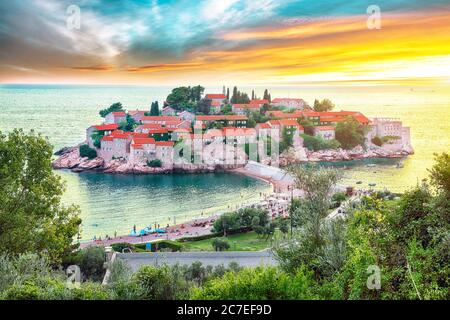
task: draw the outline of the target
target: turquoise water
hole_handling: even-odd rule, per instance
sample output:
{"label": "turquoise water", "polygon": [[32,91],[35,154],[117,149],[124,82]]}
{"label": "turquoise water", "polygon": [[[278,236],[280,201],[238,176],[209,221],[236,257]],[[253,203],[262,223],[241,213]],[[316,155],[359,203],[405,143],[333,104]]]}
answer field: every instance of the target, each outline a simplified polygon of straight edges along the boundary
{"label": "turquoise water", "polygon": [[[258,181],[244,177],[227,174],[156,176],[117,176],[93,174],[75,174],[70,172],[58,171],[67,182],[67,191],[64,197],[66,203],[80,204],[83,221],[83,238],[108,234],[128,232],[135,223],[138,228],[156,222],[164,224],[177,215],[179,221],[198,214],[224,210],[229,206],[258,199],[260,191],[270,191],[270,186]],[[366,187],[370,183],[376,183],[378,188],[388,188],[393,191],[401,192],[427,176],[427,170],[432,164],[433,152],[450,151],[450,87],[396,87],[392,86],[366,87],[277,87],[269,87],[272,97],[302,97],[311,105],[315,98],[329,98],[335,102],[337,110],[358,110],[370,116],[400,117],[406,126],[410,126],[415,154],[403,160],[403,168],[398,169],[395,165],[398,160],[381,159],[337,164],[344,172],[344,184],[354,184],[361,180]],[[67,86],[46,86],[0,85],[0,131],[7,132],[15,128],[33,129],[47,136],[56,149],[78,143],[85,139],[85,128],[90,124],[100,123],[99,110],[119,101],[129,109],[149,109],[151,102],[157,100],[161,103],[170,91],[170,87]],[[207,92],[221,92],[222,88],[207,88]],[[265,87],[254,90],[261,97]],[[366,163],[375,163],[376,167],[367,167]],[[250,92],[253,88],[239,88]]]}
{"label": "turquoise water", "polygon": [[269,190],[267,184],[254,179],[233,174],[222,173],[200,174],[144,175],[118,175],[87,173],[76,174],[69,171],[59,172],[68,183],[68,191],[63,198],[66,203],[79,203],[82,210],[83,227],[82,234],[84,239],[107,234],[128,234],[135,224],[138,229],[157,223],[163,226],[169,223],[185,221],[193,217],[205,217],[214,213],[225,211],[229,208],[234,208],[237,204],[251,202],[260,198],[259,192],[265,192]]}

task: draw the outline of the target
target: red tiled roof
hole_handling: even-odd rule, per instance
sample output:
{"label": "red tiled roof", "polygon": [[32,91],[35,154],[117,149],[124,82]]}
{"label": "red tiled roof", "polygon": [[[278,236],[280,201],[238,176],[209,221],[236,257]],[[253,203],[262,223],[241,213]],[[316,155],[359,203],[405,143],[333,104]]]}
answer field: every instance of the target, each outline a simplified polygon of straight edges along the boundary
{"label": "red tiled roof", "polygon": [[296,120],[286,119],[282,119],[284,120],[279,120],[279,123],[284,126],[299,126],[298,122]]}
{"label": "red tiled roof", "polygon": [[130,132],[125,132],[121,130],[116,130],[112,132],[110,136],[111,136],[115,139],[126,139],[131,135],[134,133]]}
{"label": "red tiled roof", "polygon": [[149,136],[151,134],[162,134],[167,133],[170,131],[166,128],[159,128],[157,129],[150,129],[148,132]]}
{"label": "red tiled roof", "polygon": [[289,113],[290,112],[285,112],[277,110],[273,111],[268,111],[269,114],[276,118],[285,119],[295,119],[299,118],[303,115],[302,111],[298,111]]}
{"label": "red tiled roof", "polygon": [[277,126],[281,125],[280,120],[270,120],[266,122],[268,125],[272,127],[272,126],[277,125]]}
{"label": "red tiled roof", "polygon": [[245,120],[249,119],[245,116],[243,115],[207,115],[203,116],[197,116],[196,119],[200,121],[208,121],[227,120]]}
{"label": "red tiled roof", "polygon": [[206,96],[204,96],[208,99],[226,99],[226,95],[222,94],[206,94]]}
{"label": "red tiled roof", "polygon": [[96,125],[93,127],[97,130],[102,131],[111,131],[117,129],[119,125],[117,124],[105,124],[103,125]]}
{"label": "red tiled roof", "polygon": [[134,138],[148,138],[148,134],[144,133],[133,132],[132,134],[131,132],[131,136]]}
{"label": "red tiled roof", "polygon": [[251,99],[250,104],[269,104],[269,101],[265,99],[254,99],[256,100],[252,100]]}
{"label": "red tiled roof", "polygon": [[117,116],[121,117],[126,116],[125,112],[112,112],[113,116]]}
{"label": "red tiled roof", "polygon": [[141,149],[144,147],[140,144],[131,144],[131,147],[135,149]]}
{"label": "red tiled roof", "polygon": [[270,124],[266,123],[258,123],[257,126],[262,129],[269,129],[271,128]]}
{"label": "red tiled roof", "polygon": [[105,141],[113,141],[113,137],[111,136],[105,136],[100,140]]}
{"label": "red tiled roof", "polygon": [[134,138],[133,140],[134,144],[144,145],[145,144],[155,144],[155,139],[151,138]]}

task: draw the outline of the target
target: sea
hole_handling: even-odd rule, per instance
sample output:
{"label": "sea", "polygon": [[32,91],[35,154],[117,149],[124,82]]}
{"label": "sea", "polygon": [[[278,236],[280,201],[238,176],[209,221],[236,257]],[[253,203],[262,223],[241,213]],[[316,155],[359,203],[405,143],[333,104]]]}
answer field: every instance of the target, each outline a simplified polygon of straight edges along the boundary
{"label": "sea", "polygon": [[[148,226],[173,224],[230,210],[238,206],[258,201],[264,194],[271,191],[271,186],[260,180],[228,173],[156,175],[114,175],[90,173],[73,173],[69,171],[55,171],[66,181],[66,191],[63,197],[64,204],[77,204],[80,208],[83,222],[80,234],[82,240],[130,233],[134,225],[138,229]],[[273,98],[278,97],[302,98],[312,106],[314,99],[331,99],[336,105],[335,110],[346,110],[359,111],[370,117],[392,117],[401,119],[404,125],[410,127],[414,154],[402,159],[376,159],[320,164],[339,168],[343,174],[342,184],[367,189],[370,183],[376,189],[387,189],[394,192],[404,192],[428,177],[428,170],[433,164],[433,153],[450,152],[450,85],[430,86],[402,86],[394,85],[358,86],[271,86],[239,87],[240,91],[249,92],[253,89],[260,98],[267,87]],[[85,139],[85,130],[89,125],[102,123],[98,111],[120,101],[128,110],[149,110],[152,102],[157,100],[161,106],[172,87],[56,85],[32,85],[0,84],[0,132],[7,133],[16,128],[21,128],[26,131],[33,130],[47,136],[55,151],[63,147],[77,144]],[[222,93],[222,87],[206,87],[205,93]]]}

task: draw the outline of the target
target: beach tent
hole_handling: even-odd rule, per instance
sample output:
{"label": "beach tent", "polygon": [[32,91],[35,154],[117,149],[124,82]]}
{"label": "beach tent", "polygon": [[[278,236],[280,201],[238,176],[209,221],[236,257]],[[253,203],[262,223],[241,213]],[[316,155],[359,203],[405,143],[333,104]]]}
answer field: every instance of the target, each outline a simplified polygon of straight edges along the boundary
{"label": "beach tent", "polygon": [[166,231],[162,229],[157,228],[156,230],[155,228],[155,232],[158,233],[166,233]]}

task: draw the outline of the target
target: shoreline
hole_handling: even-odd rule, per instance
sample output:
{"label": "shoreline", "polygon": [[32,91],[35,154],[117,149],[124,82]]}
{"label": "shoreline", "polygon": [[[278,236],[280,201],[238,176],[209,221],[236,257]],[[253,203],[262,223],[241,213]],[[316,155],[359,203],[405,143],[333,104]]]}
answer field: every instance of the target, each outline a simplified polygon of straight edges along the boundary
{"label": "shoreline", "polygon": [[[121,160],[117,159],[107,162],[101,157],[90,159],[79,156],[78,146],[64,147],[53,154],[58,157],[52,163],[52,167],[57,170],[66,169],[76,173],[87,172],[118,174],[169,174],[178,173],[182,174],[197,173],[234,172],[245,174],[241,169],[245,167],[248,162],[244,164],[220,165],[222,164],[189,164],[177,165],[172,168],[154,167],[149,167],[145,164],[129,163],[125,160]],[[280,154],[280,167],[285,167],[289,165],[324,162],[338,162],[353,161],[369,159],[395,159],[404,158],[414,153],[413,149],[409,150],[403,149],[392,151],[380,148],[364,150],[360,145],[351,150],[342,150],[344,149],[330,150],[310,151],[305,148],[297,149],[292,148],[286,153]],[[274,183],[265,177],[255,175],[255,177],[261,179],[266,182]],[[295,154],[299,152],[302,154]]]}

